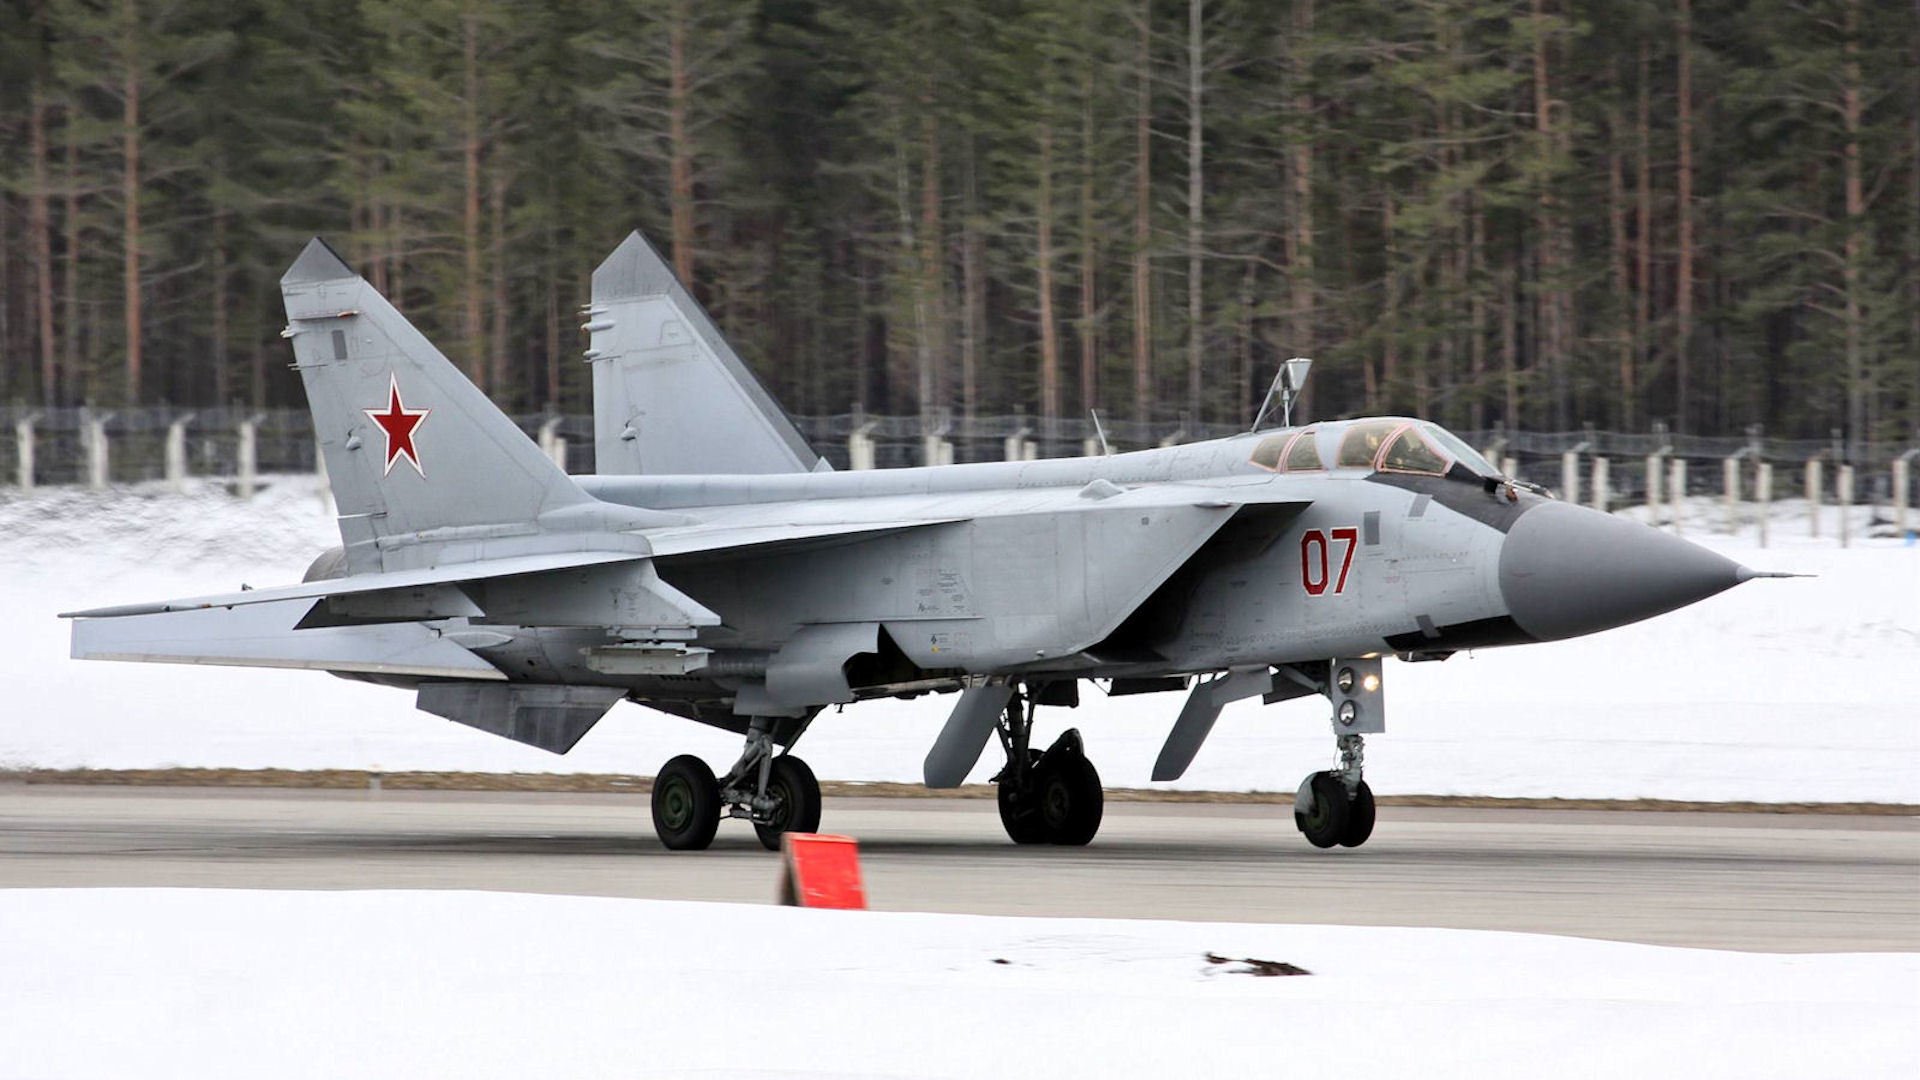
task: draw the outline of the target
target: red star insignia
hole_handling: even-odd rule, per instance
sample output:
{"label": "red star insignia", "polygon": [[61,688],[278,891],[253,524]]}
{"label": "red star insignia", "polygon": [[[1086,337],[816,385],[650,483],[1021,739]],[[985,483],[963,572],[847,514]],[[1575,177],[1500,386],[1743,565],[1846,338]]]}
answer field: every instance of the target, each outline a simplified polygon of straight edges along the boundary
{"label": "red star insignia", "polygon": [[381,428],[386,438],[386,455],[383,475],[389,475],[396,460],[403,455],[424,479],[424,472],[414,446],[413,437],[416,428],[430,413],[430,409],[409,409],[405,407],[397,383],[397,376],[390,375],[390,396],[385,411],[370,409],[363,410],[369,419]]}

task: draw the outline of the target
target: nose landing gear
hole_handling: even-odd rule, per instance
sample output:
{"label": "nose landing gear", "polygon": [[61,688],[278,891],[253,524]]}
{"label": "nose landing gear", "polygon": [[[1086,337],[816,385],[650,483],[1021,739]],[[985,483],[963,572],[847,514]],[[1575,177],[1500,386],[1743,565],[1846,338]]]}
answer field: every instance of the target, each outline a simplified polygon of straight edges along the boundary
{"label": "nose landing gear", "polygon": [[1376,816],[1374,797],[1363,776],[1365,734],[1385,732],[1382,660],[1377,657],[1335,659],[1328,665],[1326,681],[1321,687],[1333,704],[1332,723],[1340,756],[1338,769],[1313,773],[1302,782],[1295,799],[1294,818],[1297,829],[1317,848],[1359,847],[1372,835]]}
{"label": "nose landing gear", "polygon": [[1361,775],[1364,747],[1361,735],[1349,734],[1339,738],[1343,766],[1338,770],[1315,772],[1303,781],[1296,796],[1294,816],[1296,826],[1314,847],[1325,849],[1337,846],[1358,847],[1371,836],[1376,816],[1373,794]]}

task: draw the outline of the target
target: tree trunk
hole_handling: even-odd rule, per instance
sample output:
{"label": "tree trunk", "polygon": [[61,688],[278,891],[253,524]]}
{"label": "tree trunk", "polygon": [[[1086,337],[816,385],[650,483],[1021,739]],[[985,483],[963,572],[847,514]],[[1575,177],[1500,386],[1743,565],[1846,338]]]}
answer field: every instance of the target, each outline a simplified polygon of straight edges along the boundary
{"label": "tree trunk", "polygon": [[978,361],[985,319],[984,308],[984,254],[981,250],[975,152],[973,140],[970,134],[966,140],[965,181],[965,205],[963,209],[963,234],[961,248],[963,297],[961,375],[961,398],[963,415],[970,424],[978,409]]}
{"label": "tree trunk", "polygon": [[1677,0],[1676,43],[1678,56],[1677,89],[1678,158],[1676,183],[1677,259],[1675,278],[1675,432],[1688,431],[1687,421],[1690,388],[1689,351],[1693,328],[1694,226],[1692,211],[1694,175],[1693,142],[1691,35],[1691,0]]}
{"label": "tree trunk", "polygon": [[1095,165],[1093,107],[1093,69],[1091,61],[1083,58],[1081,94],[1081,169],[1079,239],[1079,307],[1078,332],[1080,351],[1079,377],[1081,410],[1090,411],[1098,407],[1099,329],[1097,307],[1096,250],[1093,209],[1095,194]]}
{"label": "tree trunk", "polygon": [[1508,252],[1499,282],[1502,300],[1501,353],[1503,381],[1503,409],[1502,426],[1509,431],[1516,429],[1520,423],[1520,405],[1518,355],[1519,309],[1517,269],[1513,254]]}
{"label": "tree trunk", "polygon": [[1485,266],[1484,253],[1486,224],[1484,210],[1475,194],[1470,192],[1468,196],[1469,206],[1469,257],[1468,278],[1470,321],[1470,387],[1469,428],[1484,431],[1486,418],[1486,325]]}
{"label": "tree trunk", "polygon": [[464,278],[463,283],[465,350],[467,373],[483,392],[489,389],[487,374],[487,352],[482,318],[483,298],[481,233],[481,170],[482,136],[479,111],[479,30],[477,14],[469,10],[462,16],[464,93],[461,105],[463,132],[462,142],[465,184],[463,210]]}
{"label": "tree trunk", "polygon": [[1558,238],[1557,201],[1551,178],[1555,147],[1547,29],[1543,0],[1531,0],[1533,31],[1533,79],[1535,128],[1541,165],[1537,215],[1538,227],[1537,252],[1540,330],[1536,337],[1539,353],[1535,362],[1545,367],[1552,422],[1557,429],[1565,430],[1569,425],[1567,364],[1559,293],[1562,288]]}
{"label": "tree trunk", "polygon": [[77,139],[74,125],[65,124],[63,155],[63,293],[62,366],[66,387],[65,400],[72,403],[88,392],[93,379],[80,371],[80,331],[82,320],[79,298],[80,215],[79,210],[80,178]]}
{"label": "tree trunk", "polygon": [[690,77],[687,64],[687,27],[691,17],[689,0],[674,0],[670,10],[669,43],[669,130],[670,204],[674,272],[691,294],[694,288],[695,248],[693,158],[688,118]]}
{"label": "tree trunk", "polygon": [[59,393],[53,299],[53,266],[49,204],[48,148],[46,134],[46,105],[43,87],[37,76],[32,91],[30,126],[31,187],[29,194],[29,238],[35,285],[36,336],[40,373],[40,399],[45,407],[57,404]]}
{"label": "tree trunk", "polygon": [[1188,335],[1187,410],[1189,421],[1196,424],[1202,421],[1203,354],[1204,340],[1202,329],[1203,271],[1203,193],[1204,189],[1202,36],[1205,0],[1189,0],[1188,13],[1187,248]]}
{"label": "tree trunk", "polygon": [[939,128],[930,97],[922,102],[921,133],[921,188],[918,268],[922,310],[924,314],[922,327],[924,358],[919,378],[919,405],[921,414],[927,415],[947,402],[943,256],[942,199]]}
{"label": "tree trunk", "polygon": [[1134,250],[1132,256],[1133,330],[1133,391],[1135,420],[1143,424],[1150,420],[1153,395],[1150,262],[1149,254],[1152,242],[1151,215],[1151,22],[1152,0],[1141,0],[1136,53],[1136,133]]}
{"label": "tree trunk", "polygon": [[123,22],[122,125],[123,273],[123,304],[125,347],[125,374],[124,399],[129,405],[140,402],[142,377],[142,334],[140,176],[141,132],[140,100],[141,88],[137,0],[124,0],[121,11]]}
{"label": "tree trunk", "polygon": [[1054,288],[1052,239],[1053,215],[1051,186],[1053,166],[1052,155],[1052,131],[1050,122],[1042,121],[1039,131],[1039,187],[1037,211],[1037,275],[1039,328],[1041,339],[1040,404],[1042,417],[1049,422],[1048,436],[1052,434],[1051,423],[1060,416],[1060,391],[1059,346],[1053,295]]}
{"label": "tree trunk", "polygon": [[[1630,278],[1623,152],[1621,148],[1621,135],[1624,124],[1618,110],[1609,111],[1608,188],[1608,217],[1614,295],[1618,318],[1622,319],[1630,308],[1632,287]],[[1621,326],[1617,338],[1616,360],[1615,415],[1622,430],[1631,431],[1634,425],[1635,363],[1633,339],[1626,326]]]}
{"label": "tree trunk", "polygon": [[[1650,97],[1651,68],[1649,43],[1643,40],[1640,46],[1637,97],[1636,141],[1635,254],[1633,333],[1634,353],[1643,369],[1651,367],[1650,328],[1652,297],[1653,202],[1651,178]],[[1638,410],[1637,395],[1628,407]]]}
{"label": "tree trunk", "polygon": [[1844,245],[1844,352],[1845,356],[1848,454],[1850,461],[1862,461],[1862,452],[1872,439],[1867,423],[1867,380],[1865,375],[1862,339],[1861,271],[1864,258],[1865,203],[1860,156],[1860,137],[1863,111],[1861,66],[1859,59],[1859,0],[1846,0],[1843,17],[1844,34],[1841,97],[1841,111],[1846,139],[1843,151],[1843,179],[1846,226]]}
{"label": "tree trunk", "polygon": [[[1312,140],[1296,135],[1292,147],[1292,249],[1289,253],[1290,276],[1291,356],[1313,357],[1317,348],[1312,183],[1314,148]],[[1292,106],[1297,123],[1311,125],[1314,103],[1307,79],[1307,65],[1299,59],[1313,32],[1314,9],[1312,0],[1296,0],[1294,10],[1293,74],[1296,82]],[[1301,416],[1313,415],[1312,381],[1299,391],[1295,408]]]}
{"label": "tree trunk", "polygon": [[214,210],[212,230],[212,265],[211,357],[213,368],[214,403],[224,406],[229,403],[231,390],[229,365],[230,333],[228,309],[229,243],[228,235],[230,211],[222,204]]}
{"label": "tree trunk", "polygon": [[516,401],[522,386],[509,371],[508,310],[508,275],[505,253],[506,203],[507,181],[497,159],[489,171],[489,268],[491,280],[490,381],[494,394],[503,404]]}
{"label": "tree trunk", "polygon": [[1381,231],[1384,256],[1384,295],[1380,326],[1384,334],[1380,379],[1380,406],[1390,412],[1397,411],[1402,400],[1399,383],[1400,371],[1398,312],[1401,291],[1400,256],[1395,243],[1395,210],[1392,193],[1384,193],[1381,211]]}

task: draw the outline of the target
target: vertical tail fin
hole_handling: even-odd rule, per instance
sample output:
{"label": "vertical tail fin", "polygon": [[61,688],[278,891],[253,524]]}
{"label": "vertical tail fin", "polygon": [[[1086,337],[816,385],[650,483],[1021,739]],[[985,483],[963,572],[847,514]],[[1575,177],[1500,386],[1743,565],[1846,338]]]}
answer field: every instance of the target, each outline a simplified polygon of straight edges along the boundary
{"label": "vertical tail fin", "polygon": [[349,567],[356,572],[381,569],[380,539],[451,528],[531,523],[549,511],[592,502],[535,444],[403,316],[320,239],[310,242],[281,280],[290,336],[338,510]]}
{"label": "vertical tail fin", "polygon": [[591,332],[597,473],[616,475],[802,473],[826,467],[656,251],[635,231],[593,272],[589,328]]}

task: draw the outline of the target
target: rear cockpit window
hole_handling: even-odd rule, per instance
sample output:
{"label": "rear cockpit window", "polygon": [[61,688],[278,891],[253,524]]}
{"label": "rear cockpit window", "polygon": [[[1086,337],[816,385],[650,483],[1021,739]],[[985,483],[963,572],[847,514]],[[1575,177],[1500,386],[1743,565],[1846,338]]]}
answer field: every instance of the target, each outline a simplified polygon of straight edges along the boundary
{"label": "rear cockpit window", "polygon": [[1287,472],[1319,471],[1325,468],[1318,446],[1318,428],[1308,428],[1297,434],[1287,449],[1283,458],[1282,471]]}
{"label": "rear cockpit window", "polygon": [[1343,468],[1375,468],[1379,452],[1386,441],[1403,422],[1392,420],[1358,421],[1347,429],[1340,443],[1336,464]]}
{"label": "rear cockpit window", "polygon": [[1264,439],[1256,446],[1250,459],[1252,464],[1275,472],[1295,472],[1318,471],[1326,469],[1318,448],[1318,427],[1312,427],[1295,432],[1286,432]]}
{"label": "rear cockpit window", "polygon": [[1444,475],[1450,461],[1434,449],[1416,428],[1409,425],[1396,434],[1387,445],[1379,460],[1379,468],[1384,471],[1433,475]]}
{"label": "rear cockpit window", "polygon": [[1256,447],[1250,459],[1251,463],[1265,469],[1278,471],[1280,460],[1292,436],[1288,434],[1281,434],[1262,440]]}

